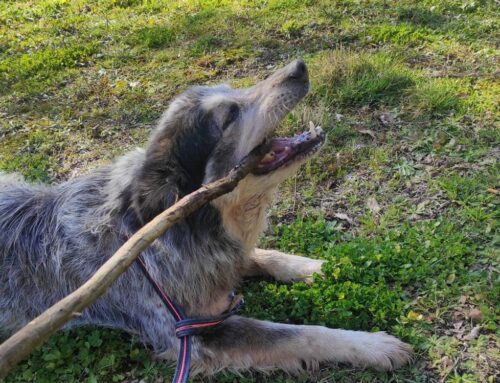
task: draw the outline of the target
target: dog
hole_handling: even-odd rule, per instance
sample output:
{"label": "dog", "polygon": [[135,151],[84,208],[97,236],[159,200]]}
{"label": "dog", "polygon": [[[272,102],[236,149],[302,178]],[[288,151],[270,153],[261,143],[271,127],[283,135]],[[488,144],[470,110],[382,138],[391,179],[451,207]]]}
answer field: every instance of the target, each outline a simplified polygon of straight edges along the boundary
{"label": "dog", "polygon": [[[189,317],[215,316],[225,311],[230,303],[229,294],[245,277],[266,276],[285,282],[309,280],[314,273],[320,273],[323,261],[255,247],[266,226],[266,212],[280,183],[294,172],[322,146],[326,136],[320,128],[313,128],[300,135],[289,138],[271,138],[278,124],[309,91],[308,69],[302,60],[296,60],[249,89],[233,89],[226,85],[193,87],[174,99],[152,133],[146,147],[126,154],[111,165],[55,186],[32,185],[12,175],[0,176],[0,330],[7,335],[17,330],[88,280],[105,261],[139,228],[170,206],[179,198],[224,175],[265,138],[271,139],[271,149],[253,171],[231,192],[215,200],[174,226],[142,253],[145,263],[162,288],[179,303]],[[194,337],[192,355],[194,371],[210,374],[225,368],[236,370],[255,369],[259,370],[282,369],[295,374],[316,367],[320,363],[343,363],[380,370],[391,370],[406,364],[411,356],[411,346],[384,332],[374,333],[333,329],[320,326],[280,324],[237,316],[232,316],[212,331]],[[117,328],[136,335],[162,358],[176,361],[179,345],[174,330],[174,321],[135,263],[101,298],[72,320],[68,326],[90,325]]]}

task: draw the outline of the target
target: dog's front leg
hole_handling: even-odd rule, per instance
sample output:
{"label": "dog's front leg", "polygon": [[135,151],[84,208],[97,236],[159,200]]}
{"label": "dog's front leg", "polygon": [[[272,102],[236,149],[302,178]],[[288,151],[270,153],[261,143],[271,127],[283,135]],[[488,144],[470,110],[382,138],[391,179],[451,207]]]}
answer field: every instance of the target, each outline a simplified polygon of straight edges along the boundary
{"label": "dog's front leg", "polygon": [[299,372],[304,369],[315,368],[321,362],[345,363],[359,367],[367,367],[386,371],[400,367],[410,360],[412,348],[398,339],[383,332],[373,333],[333,329],[320,326],[290,325],[274,323],[235,316],[230,318],[211,333],[195,337],[193,360],[195,369],[209,373],[223,368],[244,369],[270,369],[277,368],[292,372]]}
{"label": "dog's front leg", "polygon": [[308,283],[312,282],[314,273],[322,274],[321,268],[324,261],[284,253],[274,250],[267,250],[256,248],[250,256],[252,262],[246,276],[260,276],[258,275],[270,276],[279,281],[287,282],[298,281],[304,281]]}

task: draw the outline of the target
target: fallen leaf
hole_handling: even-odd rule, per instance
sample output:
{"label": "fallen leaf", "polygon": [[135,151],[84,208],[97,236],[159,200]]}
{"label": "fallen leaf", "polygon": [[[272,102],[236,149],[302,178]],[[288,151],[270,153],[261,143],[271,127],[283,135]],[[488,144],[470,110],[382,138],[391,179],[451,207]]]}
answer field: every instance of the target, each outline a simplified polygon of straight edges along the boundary
{"label": "fallen leaf", "polygon": [[476,308],[471,310],[470,310],[467,316],[469,318],[476,322],[480,321],[482,318],[482,314],[480,310]]}
{"label": "fallen leaf", "polygon": [[443,356],[441,359],[441,366],[445,369],[451,365],[451,359],[447,356]]}
{"label": "fallen leaf", "polygon": [[359,133],[368,135],[374,140],[376,140],[376,136],[374,132],[373,131],[368,129],[364,129],[362,125],[358,124],[355,124],[351,126]]}
{"label": "fallen leaf", "polygon": [[462,326],[464,322],[462,321],[458,321],[454,323],[453,322],[453,326],[455,330],[459,330]]}
{"label": "fallen leaf", "polygon": [[451,329],[448,331],[448,335],[453,335],[454,337],[458,339],[462,339],[465,331],[465,328],[463,327],[464,321],[458,321],[454,323],[453,324],[453,329]]}
{"label": "fallen leaf", "polygon": [[479,336],[479,333],[481,329],[481,326],[477,325],[472,329],[470,333],[463,337],[463,339],[469,341],[475,339]]}
{"label": "fallen leaf", "polygon": [[354,223],[353,220],[344,213],[336,213],[335,212],[334,217],[341,220],[346,221],[351,225]]}
{"label": "fallen leaf", "polygon": [[488,192],[496,195],[500,192],[496,189],[492,188],[488,188],[487,191]]}
{"label": "fallen leaf", "polygon": [[459,302],[459,303],[463,305],[464,304],[467,302],[467,296],[463,295],[461,297],[460,295]]}
{"label": "fallen leaf", "polygon": [[366,129],[365,129],[358,130],[359,133],[368,135],[374,140],[376,140],[376,136],[374,132],[370,130]]}
{"label": "fallen leaf", "polygon": [[370,197],[367,200],[367,204],[366,202],[368,209],[373,213],[371,214],[377,215],[380,211],[381,209],[378,203],[374,197]]}

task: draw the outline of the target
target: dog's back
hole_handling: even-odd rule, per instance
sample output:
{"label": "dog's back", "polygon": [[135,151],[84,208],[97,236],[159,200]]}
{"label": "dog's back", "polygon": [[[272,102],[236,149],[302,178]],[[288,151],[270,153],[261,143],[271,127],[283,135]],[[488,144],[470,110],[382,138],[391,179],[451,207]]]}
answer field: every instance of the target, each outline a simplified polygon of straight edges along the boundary
{"label": "dog's back", "polygon": [[8,274],[14,272],[21,266],[24,270],[30,265],[35,266],[47,262],[41,254],[45,253],[44,249],[52,243],[53,235],[53,222],[58,213],[55,213],[57,196],[49,187],[30,185],[22,181],[15,182],[11,177],[1,176],[0,181],[0,257],[2,268],[1,278],[5,278]]}
{"label": "dog's back", "polygon": [[[81,224],[89,210],[96,207],[99,194],[95,194],[97,190],[88,179],[84,178],[55,187],[40,185],[31,185],[15,177],[1,175],[0,180],[0,328],[2,332],[7,333],[19,327],[77,287],[85,276],[81,263],[81,236],[76,236],[75,231],[82,231]],[[72,214],[71,227],[64,218]]]}

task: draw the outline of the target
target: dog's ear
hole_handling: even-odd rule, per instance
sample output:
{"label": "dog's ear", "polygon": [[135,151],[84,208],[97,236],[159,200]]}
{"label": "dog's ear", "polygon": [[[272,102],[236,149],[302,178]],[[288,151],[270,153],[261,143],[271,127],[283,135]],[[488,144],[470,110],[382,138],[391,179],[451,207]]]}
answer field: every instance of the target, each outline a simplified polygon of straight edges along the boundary
{"label": "dog's ear", "polygon": [[201,187],[205,174],[206,167],[210,156],[221,137],[221,130],[216,121],[212,113],[198,109],[187,126],[182,127],[176,143],[174,150],[175,159],[179,167],[179,174],[178,185],[181,193],[187,194]]}
{"label": "dog's ear", "polygon": [[152,135],[147,148],[145,161],[136,178],[133,194],[133,206],[145,222],[174,203],[176,199],[180,198],[201,187],[205,174],[205,170],[209,157],[223,133],[211,114],[191,104],[189,108],[179,108],[164,117],[155,131]]}

